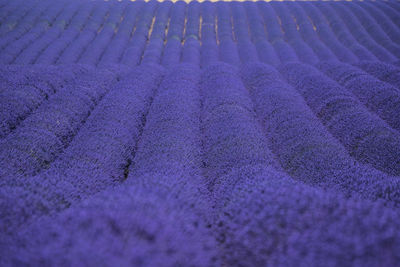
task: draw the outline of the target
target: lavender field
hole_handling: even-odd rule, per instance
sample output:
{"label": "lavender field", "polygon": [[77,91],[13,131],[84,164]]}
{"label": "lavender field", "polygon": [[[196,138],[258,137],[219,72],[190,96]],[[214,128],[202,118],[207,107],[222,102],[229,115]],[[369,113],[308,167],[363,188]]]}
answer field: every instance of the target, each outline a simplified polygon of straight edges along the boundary
{"label": "lavender field", "polygon": [[342,266],[400,266],[400,1],[232,2],[184,2],[72,0],[0,0],[0,266]]}

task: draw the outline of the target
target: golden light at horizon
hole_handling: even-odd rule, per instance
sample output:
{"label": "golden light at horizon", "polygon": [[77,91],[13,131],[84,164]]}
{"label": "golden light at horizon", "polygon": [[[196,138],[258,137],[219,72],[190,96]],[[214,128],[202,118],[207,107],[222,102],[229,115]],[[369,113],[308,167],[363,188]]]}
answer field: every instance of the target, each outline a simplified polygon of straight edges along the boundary
{"label": "golden light at horizon", "polygon": [[[365,0],[144,0],[144,2],[154,1],[161,2],[174,2],[172,3],[179,2],[184,2],[188,3],[193,2],[240,2],[285,2],[283,1],[290,2],[296,2],[294,1],[301,2],[308,2],[306,1],[315,2],[320,1],[329,2],[333,2],[331,1],[338,2],[340,1],[347,2],[353,1],[358,2],[362,2]],[[129,0],[133,2],[138,1],[143,1],[141,0]],[[388,0],[382,0],[380,1],[388,2]],[[106,1],[110,1],[108,0],[103,0]],[[119,1],[123,1],[121,0],[116,0]],[[376,1],[374,0],[369,0],[372,1]]]}

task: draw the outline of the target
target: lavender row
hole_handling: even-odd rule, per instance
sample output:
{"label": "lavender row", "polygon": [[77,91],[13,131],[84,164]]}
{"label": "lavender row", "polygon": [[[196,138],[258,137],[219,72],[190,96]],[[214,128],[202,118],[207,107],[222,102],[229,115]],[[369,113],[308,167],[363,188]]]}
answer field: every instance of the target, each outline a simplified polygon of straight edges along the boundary
{"label": "lavender row", "polygon": [[241,72],[242,79],[250,92],[257,114],[265,128],[271,149],[277,156],[285,170],[293,177],[313,186],[318,186],[332,190],[338,190],[347,196],[358,196],[374,200],[381,198],[389,202],[399,203],[398,189],[400,185],[397,177],[390,177],[386,174],[358,163],[350,156],[346,150],[327,130],[310,109],[299,93],[293,88],[282,80],[278,72],[272,68],[262,64],[255,64],[242,67]]}
{"label": "lavender row", "polygon": [[395,66],[391,64],[380,62],[373,62],[363,61],[365,62],[360,62],[354,65],[360,68],[364,71],[368,73],[385,82],[389,83],[394,86],[399,90],[400,90],[400,68]]}
{"label": "lavender row", "polygon": [[46,217],[34,223],[27,229],[18,233],[18,237],[8,242],[8,246],[0,252],[1,258],[5,266],[14,263],[20,264],[55,265],[115,265],[171,266],[216,266],[218,248],[213,237],[210,233],[209,229],[198,223],[198,217],[192,214],[191,210],[181,208],[177,202],[171,199],[166,199],[153,190],[146,190],[141,187],[125,186],[106,190],[61,213],[56,217]]}
{"label": "lavender row", "polygon": [[[200,76],[198,69],[194,66],[181,64],[172,68],[161,83],[156,96],[153,101],[146,119],[146,123],[129,173],[128,182],[132,185],[139,182],[148,183],[161,183],[169,187],[171,191],[178,190],[179,186],[196,182],[191,180],[201,176],[200,125],[200,102],[198,88]],[[147,180],[140,178],[140,182],[137,177],[153,173],[162,174],[168,177],[172,175],[176,175],[176,179],[187,179],[187,181],[175,181],[170,185],[168,180],[163,181],[155,180],[151,177]]]}
{"label": "lavender row", "polygon": [[357,56],[359,60],[377,60],[377,57],[356,40],[345,25],[343,25],[343,21],[339,18],[335,11],[330,5],[322,5],[319,3],[312,3],[322,13],[325,18],[329,23],[331,29],[335,34],[337,39],[346,47],[350,50]]}
{"label": "lavender row", "polygon": [[143,7],[143,2],[134,2],[134,3],[127,5],[122,22],[118,25],[118,30],[114,37],[102,55],[99,64],[101,66],[106,66],[109,64],[117,64],[120,60],[122,56],[123,52],[126,48],[131,37],[133,30],[136,26],[137,18],[139,14]]}
{"label": "lavender row", "polygon": [[42,35],[55,20],[60,14],[66,3],[62,2],[62,4],[58,3],[54,5],[51,5],[44,11],[46,15],[42,18],[40,22],[36,23],[35,26],[20,38],[17,40],[13,40],[12,45],[8,45],[2,52],[0,56],[0,62],[3,64],[8,64],[12,63],[19,54],[28,46]]}
{"label": "lavender row", "polygon": [[164,2],[159,5],[153,26],[151,30],[151,34],[146,47],[143,53],[142,59],[140,64],[145,64],[150,63],[159,64],[161,60],[162,50],[163,50],[164,42],[166,35],[165,31],[168,27],[169,17],[170,11],[173,5],[171,2]]}
{"label": "lavender row", "polygon": [[[241,62],[256,62],[258,57],[264,62],[277,65],[275,53],[282,62],[300,61],[313,64],[320,60],[338,60],[354,63],[356,59],[354,55],[363,60],[374,60],[379,59],[388,62],[395,62],[400,48],[396,42],[396,25],[392,20],[397,11],[390,7],[379,3],[352,3],[348,7],[341,3],[322,4],[318,3],[263,3],[209,3],[199,4],[198,9],[203,9],[200,26],[202,32],[199,39],[202,43],[204,66],[216,61],[215,53],[219,52],[221,60],[237,66]],[[140,15],[144,21],[138,20],[138,27],[134,28],[135,20],[130,17],[140,9],[132,8],[143,3],[114,2],[70,3],[59,1],[55,4],[46,3],[31,4],[37,8],[27,12],[27,18],[21,18],[20,23],[10,21],[13,30],[6,34],[0,45],[4,47],[13,41],[17,46],[7,46],[2,54],[3,62],[30,63],[53,63],[62,52],[58,63],[71,63],[79,61],[86,63],[104,65],[115,64],[119,61],[132,66],[140,63],[142,57],[147,53],[145,61],[155,62],[161,60],[155,50],[162,50],[162,43],[169,39],[165,46],[163,56],[170,58],[164,64],[176,64],[181,47],[176,33],[165,37],[151,37],[152,41],[148,51],[145,46],[151,24],[157,28],[158,23],[149,21],[156,6],[169,6],[151,1]],[[69,7],[62,9],[58,21],[52,22],[57,13],[55,8],[64,5],[85,7],[93,4],[97,9],[82,32],[70,27],[62,17],[69,12]],[[181,32],[184,22],[183,16],[190,18],[180,11],[179,23],[172,22],[171,26]],[[127,13],[120,26],[117,18],[122,16],[125,6]],[[173,5],[184,10],[187,5],[182,2]],[[26,8],[16,9],[21,12],[15,17],[20,17]],[[197,49],[196,42],[190,41],[192,49]],[[2,12],[6,14],[14,8],[10,6]],[[176,15],[163,15],[167,21]],[[230,38],[225,38],[229,32],[235,34]],[[374,9],[378,9],[376,14],[370,14]],[[264,22],[260,19],[260,12],[263,16]],[[124,24],[129,25],[130,32],[127,26],[120,28]],[[111,45],[116,45],[116,49],[111,49]],[[131,39],[132,28],[135,34]]]}
{"label": "lavender row", "polygon": [[210,2],[205,2],[201,4],[201,16],[202,20],[199,22],[201,23],[200,27],[201,31],[200,30],[201,48],[201,67],[203,68],[214,63],[218,61],[219,55],[218,47],[216,41],[217,39],[215,27],[216,27],[215,22],[215,16],[216,10],[215,5]]}
{"label": "lavender row", "polygon": [[300,61],[310,64],[314,64],[318,61],[318,57],[314,52],[302,39],[299,32],[297,30],[297,25],[295,25],[292,17],[289,10],[281,3],[277,3],[270,4],[270,8],[274,8],[276,13],[279,17],[282,25],[281,26],[284,32],[284,36],[286,40],[290,45],[296,53]]}
{"label": "lavender row", "polygon": [[151,100],[164,71],[156,66],[137,68],[120,80],[95,108],[69,145],[49,169],[33,177],[20,178],[19,183],[3,187],[1,192],[3,224],[1,226],[3,232],[10,233],[37,217],[56,212],[68,208],[71,204],[76,203],[98,192],[123,182],[127,177],[127,172],[136,148],[136,144],[141,134],[145,116],[149,107]]}
{"label": "lavender row", "polygon": [[74,40],[76,39],[88,19],[92,14],[95,5],[91,2],[86,2],[80,6],[78,13],[76,14],[60,37],[53,41],[38,57],[35,62],[35,64],[55,64],[63,53],[67,47],[69,47]]}
{"label": "lavender row", "polygon": [[357,41],[350,33],[346,27],[342,23],[333,9],[332,9],[327,5],[319,5],[319,3],[313,3],[313,6],[309,5],[308,10],[310,13],[313,8],[315,13],[320,13],[323,17],[323,19],[327,20],[330,26],[327,30],[331,29],[337,38],[344,47],[350,50],[353,54],[357,56],[359,60],[377,60],[374,54],[373,54],[368,50],[360,44]]}
{"label": "lavender row", "polygon": [[22,2],[18,1],[14,1],[9,3],[2,2],[0,8],[0,23],[4,24],[4,21],[8,20],[10,15],[21,10],[22,9],[18,9],[18,5]]}
{"label": "lavender row", "polygon": [[400,25],[399,12],[392,8],[391,6],[384,4],[378,2],[377,4],[376,2],[376,6],[382,10],[392,21],[398,28]]}
{"label": "lavender row", "polygon": [[283,34],[279,24],[278,25],[277,16],[272,7],[266,3],[258,2],[257,4],[260,11],[264,19],[264,22],[267,33],[267,38],[269,42],[273,45],[275,52],[278,56],[281,62],[287,62],[298,61],[298,57],[292,47],[285,42],[283,38]]}
{"label": "lavender row", "polygon": [[[199,130],[199,114],[200,104],[197,85],[200,75],[195,67],[183,66],[171,70],[161,84],[159,91],[150,109],[131,171],[125,184],[114,189],[107,190],[60,214],[52,220],[46,218],[30,227],[20,235],[16,242],[17,250],[7,252],[12,260],[24,262],[43,262],[54,265],[59,262],[96,264],[100,261],[104,264],[118,263],[124,265],[130,263],[170,266],[182,265],[205,266],[216,264],[216,245],[213,236],[207,228],[203,219],[194,210],[201,208],[193,205],[201,204],[197,187],[192,188],[189,184],[197,184],[192,180],[185,181],[181,179],[195,179],[193,170],[200,167],[199,149],[200,141],[197,134]],[[18,241],[31,244],[21,251],[18,247]],[[73,245],[68,249],[70,253],[64,254],[66,245],[72,241]],[[81,226],[91,220],[91,230]],[[62,235],[57,238],[48,238],[56,232]],[[66,225],[61,232],[57,225]],[[114,243],[112,247],[103,247],[110,242]],[[178,138],[180,142],[171,141]],[[93,234],[99,230],[101,234]],[[158,156],[155,161],[152,156]],[[80,241],[76,242],[77,237]],[[149,252],[152,256],[148,257]]]}
{"label": "lavender row", "polygon": [[207,222],[207,216],[209,212],[208,193],[205,181],[202,175],[202,160],[200,120],[200,102],[199,87],[200,73],[198,67],[187,64],[181,64],[171,68],[161,84],[147,116],[143,134],[138,144],[138,148],[131,166],[126,184],[133,187],[146,189],[152,191],[167,200],[175,200],[178,209],[190,209],[191,214],[197,214],[197,224],[203,228]]}
{"label": "lavender row", "polygon": [[22,67],[16,67],[16,70],[10,70],[10,72],[5,72],[4,75],[7,75],[4,82],[4,86],[0,92],[0,112],[1,116],[0,123],[0,138],[4,138],[11,132],[27,117],[52,95],[58,91],[60,87],[65,86],[68,80],[73,77],[53,67],[39,67],[31,68],[28,70]]}
{"label": "lavender row", "polygon": [[58,59],[56,63],[59,64],[69,64],[76,63],[82,55],[84,53],[85,49],[93,40],[96,37],[97,33],[104,23],[104,17],[108,12],[108,10],[111,4],[110,2],[107,2],[102,5],[97,5],[90,18],[84,23],[84,28],[80,30],[79,35],[73,40],[71,45],[66,48]]}
{"label": "lavender row", "polygon": [[[207,217],[210,208],[208,200],[208,193],[201,169],[202,165],[200,118],[200,99],[199,88],[200,72],[197,66],[183,64],[170,69],[160,86],[146,119],[146,124],[126,184],[131,187],[142,188],[155,194],[156,198],[166,202],[174,208],[169,212],[173,214],[178,211],[186,217],[184,222],[194,225],[197,232],[190,244],[181,244],[189,248],[180,248],[178,253],[172,256],[173,260],[186,254],[187,249],[196,249],[191,252],[193,257],[184,259],[186,265],[211,265],[216,264],[216,246],[214,237],[207,225]],[[180,230],[184,237],[189,236],[187,231]],[[156,258],[160,257],[157,252]],[[167,243],[167,247],[172,246]],[[199,247],[197,249],[192,244]],[[170,265],[169,261],[165,264]]]}
{"label": "lavender row", "polygon": [[400,158],[400,135],[377,116],[371,113],[349,92],[311,66],[307,66],[299,63],[290,63],[281,67],[280,70],[287,80],[291,84],[300,92],[310,107],[332,134],[344,145],[351,155],[355,157],[359,161],[370,164],[379,169],[394,175],[399,175],[400,171],[398,162]]}
{"label": "lavender row", "polygon": [[390,37],[393,42],[398,43],[399,43],[400,30],[397,27],[386,15],[383,11],[378,8],[374,8],[372,4],[367,2],[368,3],[362,4],[358,4],[358,5],[366,10],[370,16],[371,16],[375,19],[376,23],[378,23],[383,31]]}
{"label": "lavender row", "polygon": [[107,91],[109,83],[112,79],[111,73],[103,72],[99,72],[80,79],[71,85],[67,85],[60,89],[53,95],[42,105],[20,124],[18,128],[1,141],[0,161],[4,167],[1,171],[1,184],[19,184],[22,177],[34,175],[43,169],[49,168],[49,166],[70,142],[82,124],[89,115],[91,111],[97,103]]}
{"label": "lavender row", "polygon": [[[358,19],[372,39],[373,39],[379,44],[385,48],[398,58],[400,57],[400,47],[397,42],[392,40],[383,29],[372,16],[357,4],[350,3],[349,8]],[[390,30],[390,25],[388,27]]]}
{"label": "lavender row", "polygon": [[183,48],[182,49],[181,62],[186,63],[190,63],[200,67],[200,44],[199,39],[200,21],[199,16],[200,18],[200,3],[193,1],[188,4],[187,11],[187,19],[185,27],[185,32]]}
{"label": "lavender row", "polygon": [[[381,45],[368,34],[372,34],[373,37],[377,38],[376,36],[379,32],[375,31],[380,28],[374,28],[368,29],[368,33],[363,27],[361,23],[354,18],[354,14],[351,14],[348,8],[344,8],[341,4],[331,5],[336,10],[337,14],[341,16],[342,20],[349,30],[357,40],[361,44],[373,53],[376,57],[382,61],[388,62],[392,62],[396,60],[396,57],[382,46],[382,42],[380,40]],[[394,46],[390,43],[384,43],[386,48],[388,48],[393,51],[393,50],[398,52],[398,47]],[[384,35],[380,35],[379,38],[388,38]],[[362,15],[359,10],[357,12],[358,16]]]}
{"label": "lavender row", "polygon": [[114,2],[109,11],[109,15],[104,23],[101,28],[101,30],[87,47],[78,61],[80,63],[92,65],[97,65],[102,55],[106,49],[109,45],[114,36],[114,34],[119,25],[121,17],[123,16],[128,2]]}
{"label": "lavender row", "polygon": [[243,63],[254,62],[258,61],[257,51],[255,45],[251,41],[248,22],[247,21],[247,17],[246,12],[243,6],[243,4],[235,2],[232,6],[231,11],[232,13],[233,25],[236,41],[237,39],[237,46],[241,62]]}
{"label": "lavender row", "polygon": [[391,2],[390,2],[386,4],[392,8],[392,9],[398,11],[396,12],[400,12],[400,8],[398,4],[398,2],[397,4],[395,1]]}
{"label": "lavender row", "polygon": [[266,32],[265,32],[263,20],[258,10],[256,5],[248,3],[245,4],[246,13],[252,40],[256,48],[259,59],[263,62],[267,63],[271,65],[276,66],[280,64],[280,60],[275,52],[274,48],[269,42],[265,40],[266,38]]}
{"label": "lavender row", "polygon": [[45,12],[49,12],[50,11],[49,7],[52,1],[46,1],[40,5],[35,6],[22,20],[13,30],[3,37],[0,41],[0,49],[3,50],[8,45],[12,42],[13,42],[19,39],[27,32],[36,24],[38,19],[42,16],[44,16]]}
{"label": "lavender row", "polygon": [[66,27],[74,16],[81,4],[74,2],[65,7],[63,12],[56,19],[49,30],[46,31],[41,37],[36,40],[29,46],[23,50],[21,54],[12,62],[15,64],[30,64],[34,63],[36,59],[41,53],[45,49],[56,39],[62,34]]}
{"label": "lavender row", "polygon": [[179,2],[172,6],[171,11],[170,18],[168,26],[168,30],[163,51],[162,56],[162,64],[166,66],[175,65],[180,62],[181,52],[181,43],[183,39],[183,35],[185,24],[185,15],[186,4],[183,2]]}
{"label": "lavender row", "polygon": [[137,23],[135,31],[121,59],[121,63],[125,64],[129,66],[135,66],[139,64],[141,60],[148,41],[149,36],[149,32],[155,21],[154,13],[155,13],[157,9],[159,4],[155,1],[151,1],[145,5],[143,10],[141,11],[140,16]]}
{"label": "lavender row", "polygon": [[[325,45],[329,47],[335,55],[340,61],[351,63],[358,61],[359,53],[354,53],[354,50],[358,50],[360,46],[354,43],[350,46],[355,49],[347,48],[346,42],[353,42],[347,38],[346,35],[341,35],[337,38],[331,27],[324,16],[313,4],[309,3],[304,3],[300,5],[307,14],[312,21],[314,27],[321,41],[325,43]],[[343,29],[337,29],[336,27],[336,32],[340,30],[343,32]],[[342,38],[346,38],[347,41],[343,41]],[[369,58],[373,58],[372,56]]]}
{"label": "lavender row", "polygon": [[378,203],[345,199],[340,194],[323,191],[299,183],[263,164],[256,166],[247,166],[219,178],[220,182],[214,188],[216,211],[218,215],[215,219],[216,228],[222,256],[222,261],[231,266],[295,266],[299,264],[307,266],[370,265],[396,265],[399,260],[397,251],[400,247],[398,233],[398,213]]}
{"label": "lavender row", "polygon": [[320,63],[319,67],[325,74],[353,93],[368,109],[375,113],[388,123],[393,128],[400,131],[400,118],[397,116],[400,111],[400,91],[396,88],[375,78],[363,71],[353,66],[339,63]]}
{"label": "lavender row", "polygon": [[24,1],[12,1],[10,5],[8,10],[6,10],[6,8],[0,10],[5,12],[10,11],[8,12],[12,14],[4,15],[0,15],[1,21],[2,22],[0,26],[0,36],[4,37],[4,36],[10,32],[10,31],[15,30],[22,18],[23,18],[38,5],[39,1],[30,1],[22,5],[20,4]]}
{"label": "lavender row", "polygon": [[[11,65],[8,64],[4,65],[0,65],[0,93],[6,90],[11,90],[8,88],[13,87],[15,87],[20,85],[29,84],[28,79],[28,78],[33,79],[32,73],[37,73],[37,69],[34,65],[34,67],[26,65]],[[43,66],[44,69],[54,69],[54,67],[52,66],[45,67]],[[30,69],[30,71],[26,70]]]}
{"label": "lavender row", "polygon": [[255,163],[272,165],[277,168],[281,168],[274,158],[268,147],[265,137],[253,111],[253,108],[251,100],[239,77],[235,68],[229,65],[218,63],[210,66],[203,71],[201,81],[202,107],[202,121],[204,160],[204,169],[211,186],[217,181],[220,176],[234,169],[251,164]]}
{"label": "lavender row", "polygon": [[225,2],[220,2],[216,4],[217,13],[216,11],[217,23],[217,40],[219,52],[219,59],[220,61],[228,63],[232,65],[240,65],[240,58],[238,53],[236,41],[237,41],[236,36],[233,35],[233,26],[231,22],[231,16],[230,7],[229,3]]}
{"label": "lavender row", "polygon": [[335,55],[325,43],[321,42],[317,34],[314,30],[312,25],[307,15],[298,3],[288,3],[285,5],[287,8],[287,13],[291,12],[295,19],[297,25],[299,29],[299,32],[302,38],[307,44],[314,52],[320,61],[338,61]]}
{"label": "lavender row", "polygon": [[[390,264],[398,260],[396,252],[399,245],[396,239],[398,225],[396,213],[379,205],[368,202],[356,202],[352,200],[346,200],[338,193],[333,194],[310,188],[294,181],[285,174],[278,171],[270,165],[275,165],[263,139],[261,131],[257,131],[257,120],[248,118],[252,115],[246,108],[245,100],[233,106],[237,99],[229,99],[233,95],[246,95],[246,90],[235,73],[235,68],[220,64],[208,67],[203,73],[201,86],[203,103],[202,125],[204,142],[205,170],[212,186],[212,193],[215,209],[212,217],[219,244],[221,260],[226,264],[234,266],[241,265],[294,265],[301,261],[309,265],[314,265],[321,261],[336,265],[346,262],[369,262],[373,260]],[[225,95],[227,100],[220,100],[220,108],[216,108],[214,114],[209,104],[211,93]],[[391,241],[386,244],[385,229],[390,229]],[[223,94],[228,87],[232,91],[228,94]],[[214,169],[219,172],[210,175]],[[382,249],[383,244],[389,245]],[[233,164],[227,167],[227,162]],[[364,219],[359,221],[360,215]],[[242,117],[247,118],[241,122]]]}

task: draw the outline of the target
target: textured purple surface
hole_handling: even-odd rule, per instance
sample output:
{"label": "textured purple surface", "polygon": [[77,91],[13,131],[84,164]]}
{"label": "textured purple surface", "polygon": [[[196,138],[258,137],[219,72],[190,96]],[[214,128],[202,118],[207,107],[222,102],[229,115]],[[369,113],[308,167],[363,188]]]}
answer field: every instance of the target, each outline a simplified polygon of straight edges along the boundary
{"label": "textured purple surface", "polygon": [[186,3],[130,1],[0,0],[0,266],[400,266],[400,83],[400,4],[394,1],[332,2],[196,2]]}

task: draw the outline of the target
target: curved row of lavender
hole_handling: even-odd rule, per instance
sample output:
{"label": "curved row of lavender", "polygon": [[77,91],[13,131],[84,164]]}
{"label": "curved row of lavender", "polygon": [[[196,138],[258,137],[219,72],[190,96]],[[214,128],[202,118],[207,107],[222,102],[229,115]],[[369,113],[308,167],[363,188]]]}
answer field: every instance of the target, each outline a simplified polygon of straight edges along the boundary
{"label": "curved row of lavender", "polygon": [[400,4],[394,1],[332,2],[182,2],[130,1],[0,0],[0,266],[329,266],[400,266],[400,69]]}

